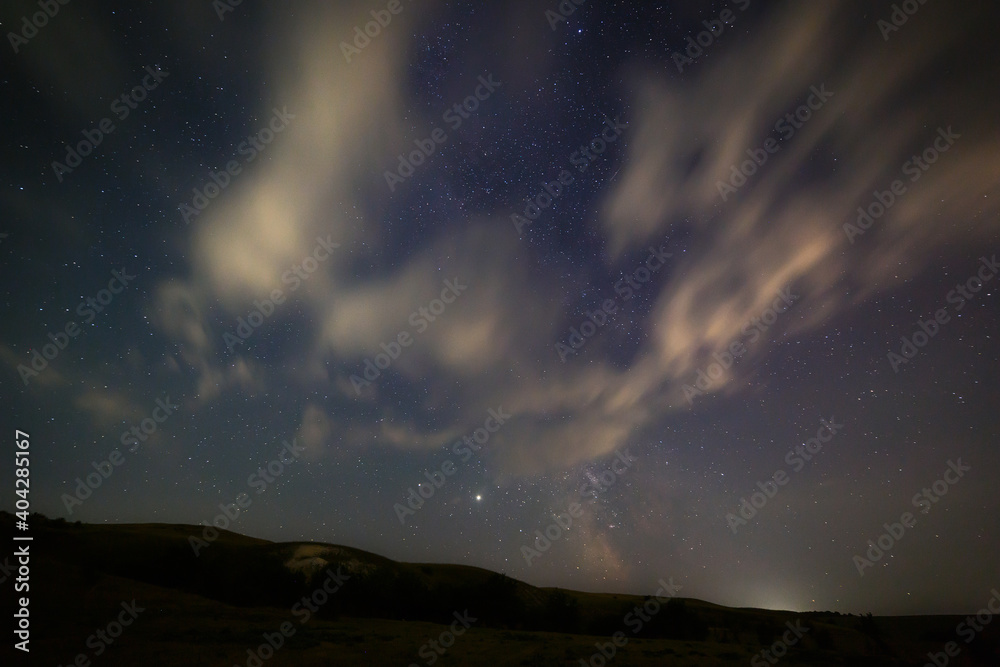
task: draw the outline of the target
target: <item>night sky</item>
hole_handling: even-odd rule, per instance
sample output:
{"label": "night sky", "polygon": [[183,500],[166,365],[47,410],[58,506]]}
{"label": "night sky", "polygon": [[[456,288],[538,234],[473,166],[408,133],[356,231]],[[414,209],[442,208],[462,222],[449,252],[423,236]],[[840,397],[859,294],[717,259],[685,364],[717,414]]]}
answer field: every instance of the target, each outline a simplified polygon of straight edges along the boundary
{"label": "night sky", "polygon": [[[461,563],[500,571],[534,585],[649,594],[664,577],[683,586],[681,595],[733,606],[907,614],[968,612],[982,607],[1000,581],[998,412],[1000,343],[1000,144],[996,2],[973,1],[886,2],[562,2],[496,2],[146,2],[69,2],[36,31],[23,24],[39,7],[21,0],[3,7],[0,267],[3,428],[31,434],[33,510],[72,521],[203,523],[244,492],[250,500],[229,530],[277,541],[311,540],[354,546],[402,561]],[[14,510],[12,484],[1,507]]]}

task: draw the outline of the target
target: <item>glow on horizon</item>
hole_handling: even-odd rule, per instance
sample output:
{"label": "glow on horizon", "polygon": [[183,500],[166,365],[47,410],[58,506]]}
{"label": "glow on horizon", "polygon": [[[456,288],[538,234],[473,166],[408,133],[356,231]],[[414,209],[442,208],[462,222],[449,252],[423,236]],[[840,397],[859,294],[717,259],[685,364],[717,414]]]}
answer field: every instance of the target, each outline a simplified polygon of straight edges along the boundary
{"label": "glow on horizon", "polygon": [[815,603],[804,607],[794,594],[789,590],[773,588],[760,588],[762,589],[748,591],[744,597],[746,601],[738,606],[750,607],[769,610],[801,612],[810,611],[823,611],[816,607]]}

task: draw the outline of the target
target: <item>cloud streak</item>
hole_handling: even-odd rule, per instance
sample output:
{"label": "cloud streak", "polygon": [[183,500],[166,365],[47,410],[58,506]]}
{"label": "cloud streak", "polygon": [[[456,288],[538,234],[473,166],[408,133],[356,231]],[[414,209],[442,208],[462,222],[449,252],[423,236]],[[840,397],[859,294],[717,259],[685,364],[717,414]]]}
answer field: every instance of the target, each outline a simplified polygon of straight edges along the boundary
{"label": "cloud streak", "polygon": [[[421,451],[471,427],[486,408],[500,404],[515,415],[486,453],[500,475],[529,475],[580,464],[607,455],[685,406],[682,388],[784,290],[791,287],[804,304],[782,318],[746,356],[751,360],[770,353],[767,341],[802,335],[924,269],[935,248],[945,242],[973,249],[996,230],[1000,142],[990,120],[956,84],[955,97],[919,99],[929,67],[959,39],[956,31],[908,26],[888,50],[875,35],[854,36],[846,9],[788,5],[780,18],[724,48],[721,44],[678,81],[638,64],[623,72],[632,95],[631,140],[620,173],[599,202],[598,227],[608,250],[608,271],[628,265],[631,253],[666,236],[684,236],[684,247],[636,324],[642,342],[626,363],[613,364],[594,350],[563,365],[552,350],[569,317],[556,269],[538,264],[505,223],[509,202],[496,202],[496,213],[447,228],[397,262],[385,262],[387,236],[359,194],[415,135],[407,121],[405,66],[409,45],[405,13],[348,65],[328,35],[347,34],[356,22],[354,10],[318,9],[304,22],[287,27],[298,50],[274,59],[279,80],[292,82],[278,94],[297,118],[267,154],[192,226],[193,267],[189,278],[163,282],[156,293],[160,329],[183,346],[182,358],[201,373],[198,392],[207,396],[226,387],[264,387],[250,360],[240,357],[228,371],[219,360],[221,334],[212,325],[216,309],[234,317],[281,285],[281,273],[307,255],[316,236],[330,234],[344,249],[282,307],[306,323],[301,350],[291,352],[294,381],[306,389],[330,384],[344,400],[386,412],[393,388],[381,385],[362,398],[351,397],[349,377],[369,355],[413,326],[407,316],[434,297],[444,279],[457,277],[469,284],[468,292],[406,350],[387,373],[421,389],[420,416],[383,429],[378,439],[353,416],[306,405],[300,431],[318,456],[374,442]],[[931,139],[938,122],[970,137],[942,159],[855,248],[848,244],[841,226],[879,189],[885,189],[908,157]],[[835,93],[738,192],[722,202],[717,183],[775,132],[775,123],[804,103],[812,86],[825,85]],[[445,403],[453,406],[448,427],[424,418]],[[608,334],[588,344],[598,348],[611,345]],[[727,382],[714,390],[735,393],[739,384]],[[925,217],[932,207],[942,219],[936,225]],[[344,426],[338,438],[331,438],[335,423]]]}

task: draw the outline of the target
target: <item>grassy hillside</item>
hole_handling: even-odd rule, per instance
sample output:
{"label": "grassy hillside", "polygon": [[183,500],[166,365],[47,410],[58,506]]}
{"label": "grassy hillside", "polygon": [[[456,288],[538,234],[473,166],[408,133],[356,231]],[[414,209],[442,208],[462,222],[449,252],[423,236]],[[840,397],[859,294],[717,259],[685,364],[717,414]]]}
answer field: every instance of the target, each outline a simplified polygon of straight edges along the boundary
{"label": "grassy hillside", "polygon": [[[941,651],[961,619],[956,617],[873,618],[829,613],[804,613],[728,608],[693,599],[674,598],[662,606],[641,596],[587,593],[535,587],[480,568],[455,565],[401,563],[351,547],[314,543],[273,543],[225,531],[196,558],[187,537],[200,534],[200,527],[177,525],[79,525],[33,517],[32,601],[34,633],[32,659],[67,665],[81,652],[100,665],[247,665],[248,653],[285,622],[295,631],[263,665],[426,664],[434,655],[425,645],[448,630],[456,612],[466,611],[477,620],[434,665],[580,665],[620,631],[626,640],[608,665],[706,665],[749,664],[755,655],[781,638],[792,622],[808,629],[780,662],[784,665],[923,665],[928,651]],[[121,602],[134,600],[145,610],[100,657],[87,644],[88,637],[117,616]],[[968,645],[952,664],[1000,665],[996,626]],[[320,589],[330,573],[348,575],[341,588],[305,619],[300,600]],[[654,612],[637,628],[635,609],[648,601]],[[9,532],[12,517],[3,514],[0,523]]]}

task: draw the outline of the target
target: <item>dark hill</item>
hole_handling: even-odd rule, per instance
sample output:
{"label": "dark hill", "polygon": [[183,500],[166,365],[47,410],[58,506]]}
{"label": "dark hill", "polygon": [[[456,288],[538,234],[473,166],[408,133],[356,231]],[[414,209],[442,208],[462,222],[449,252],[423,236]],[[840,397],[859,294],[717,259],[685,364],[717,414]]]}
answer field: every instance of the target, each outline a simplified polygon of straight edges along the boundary
{"label": "dark hill", "polygon": [[[797,621],[809,629],[781,662],[788,665],[923,665],[928,651],[941,651],[961,619],[952,617],[875,618],[823,612],[802,613],[728,608],[693,599],[674,598],[662,604],[648,597],[580,592],[536,587],[484,569],[460,565],[401,563],[351,547],[308,542],[276,543],[223,531],[196,556],[188,538],[202,535],[202,526],[151,524],[77,524],[31,516],[33,652],[68,666],[80,652],[98,660],[85,641],[114,618],[120,602],[135,599],[148,610],[108,654],[101,664],[247,664],[246,650],[287,621],[299,630],[266,664],[426,664],[417,652],[466,609],[477,621],[440,664],[580,664],[620,631],[629,642],[617,650],[614,665],[667,664],[745,664],[777,640]],[[949,664],[1000,665],[996,626],[984,633]],[[331,576],[344,578],[343,585],[305,621],[291,613],[304,597],[312,596]],[[647,604],[656,611],[638,628],[636,607]],[[13,516],[0,512],[0,527],[12,533]],[[147,655],[154,646],[159,657],[132,663],[133,655]]]}

